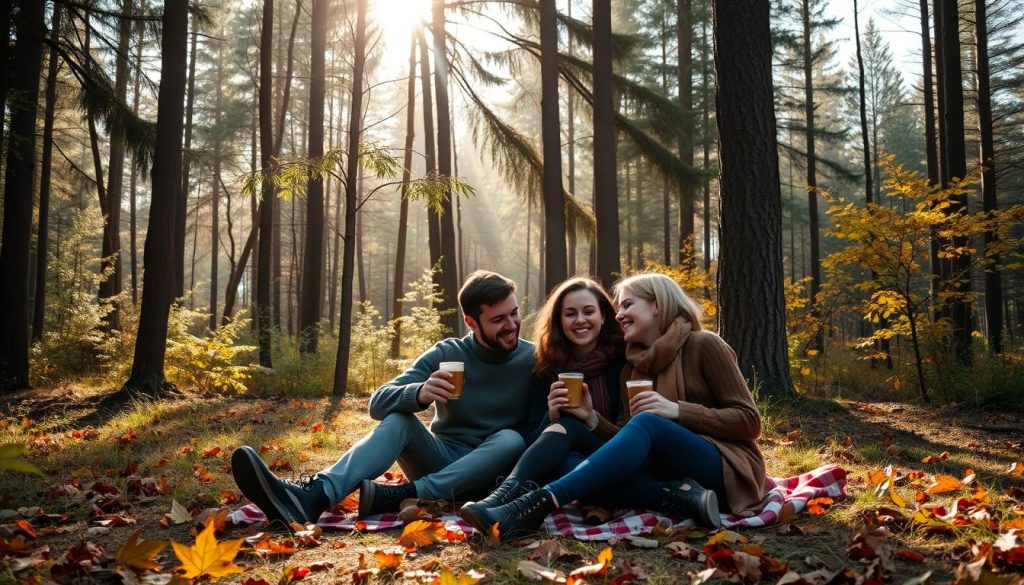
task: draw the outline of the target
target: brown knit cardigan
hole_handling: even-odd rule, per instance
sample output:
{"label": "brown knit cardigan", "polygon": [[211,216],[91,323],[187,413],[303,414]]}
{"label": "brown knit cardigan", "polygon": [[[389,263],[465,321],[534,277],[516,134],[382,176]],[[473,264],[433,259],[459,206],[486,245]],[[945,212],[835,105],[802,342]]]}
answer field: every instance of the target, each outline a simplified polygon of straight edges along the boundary
{"label": "brown knit cardigan", "polygon": [[[628,362],[623,370],[622,381],[639,378],[649,378],[655,380],[655,390],[668,399],[678,401],[680,407],[679,424],[709,440],[721,453],[723,461],[723,480],[729,507],[734,514],[742,516],[754,515],[760,512],[765,494],[765,466],[763,457],[755,441],[761,430],[760,416],[746,383],[738,367],[734,351],[721,337],[709,331],[691,331],[689,322],[684,322],[677,332],[682,346],[668,368],[681,368],[682,384],[678,382],[678,370],[669,378],[677,380],[675,384],[658,384],[659,378],[665,379],[665,372],[644,372]],[[617,424],[600,417],[595,432],[605,440],[614,435],[629,417],[628,396],[623,388],[622,394],[624,416]]]}

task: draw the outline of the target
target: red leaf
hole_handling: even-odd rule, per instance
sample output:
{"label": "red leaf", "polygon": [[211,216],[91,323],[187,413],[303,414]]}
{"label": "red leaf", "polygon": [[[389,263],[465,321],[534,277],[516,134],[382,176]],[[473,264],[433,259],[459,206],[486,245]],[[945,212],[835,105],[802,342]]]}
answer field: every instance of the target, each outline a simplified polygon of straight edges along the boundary
{"label": "red leaf", "polygon": [[821,515],[825,513],[828,507],[834,503],[833,499],[829,497],[822,497],[818,498],[815,498],[807,502],[807,509],[810,514],[815,515]]}
{"label": "red leaf", "polygon": [[17,526],[28,536],[32,538],[36,538],[37,534],[35,530],[27,520],[22,519],[18,519],[16,522]]}
{"label": "red leaf", "polygon": [[137,438],[137,433],[133,430],[125,433],[118,438],[118,442],[122,444],[126,444],[135,442]]}
{"label": "red leaf", "polygon": [[908,549],[902,549],[902,548],[895,551],[896,555],[908,561],[919,563],[923,562],[925,558],[922,554],[916,552]]}
{"label": "red leaf", "polygon": [[206,451],[201,454],[201,458],[205,459],[212,458],[218,456],[221,452],[221,448],[218,446],[216,446]]}
{"label": "red leaf", "polygon": [[292,467],[290,463],[286,460],[278,458],[274,460],[269,466],[271,470],[276,472],[285,471],[291,471]]}

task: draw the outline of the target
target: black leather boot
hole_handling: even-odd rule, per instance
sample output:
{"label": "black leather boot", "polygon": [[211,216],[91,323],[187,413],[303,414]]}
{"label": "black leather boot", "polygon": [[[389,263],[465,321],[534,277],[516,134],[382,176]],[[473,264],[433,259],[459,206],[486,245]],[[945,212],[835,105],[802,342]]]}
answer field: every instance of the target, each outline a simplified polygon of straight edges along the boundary
{"label": "black leather boot", "polygon": [[488,534],[492,526],[497,523],[500,536],[502,540],[535,532],[549,513],[556,508],[554,497],[547,489],[536,489],[504,505],[494,508],[486,508],[474,511],[478,523],[483,528],[482,533]]}
{"label": "black leather boot", "polygon": [[481,533],[486,533],[490,527],[481,520],[480,515],[483,510],[494,508],[507,504],[519,497],[537,489],[537,485],[533,481],[520,482],[517,478],[511,477],[503,480],[487,497],[476,502],[467,502],[459,510],[459,515]]}
{"label": "black leather boot", "polygon": [[663,484],[660,500],[660,510],[674,516],[693,518],[701,526],[712,528],[721,528],[721,523],[717,495],[713,490],[706,489],[692,479],[686,479],[680,482],[667,482]]}

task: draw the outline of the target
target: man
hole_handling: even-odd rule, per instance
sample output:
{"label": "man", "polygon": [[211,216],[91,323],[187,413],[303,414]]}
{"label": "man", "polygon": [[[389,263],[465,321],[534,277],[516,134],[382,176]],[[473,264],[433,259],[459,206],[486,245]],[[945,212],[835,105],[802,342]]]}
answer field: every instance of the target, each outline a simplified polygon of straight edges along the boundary
{"label": "man", "polygon": [[[497,476],[508,471],[525,449],[524,436],[538,425],[546,409],[545,390],[532,375],[534,344],[519,338],[521,317],[515,294],[515,283],[496,273],[480,270],[469,275],[458,296],[470,333],[464,337],[443,339],[419,357],[407,371],[375,391],[369,402],[369,415],[382,423],[347,451],[336,463],[301,484],[276,478],[252,447],[240,447],[232,454],[232,474],[241,492],[267,515],[269,521],[312,523],[358,487],[360,491],[359,516],[397,511],[403,499],[461,500],[490,490]],[[464,363],[464,391],[462,399],[452,399],[451,373],[440,369],[440,362],[459,361]],[[401,486],[387,486],[371,482],[390,467],[396,460],[412,482]],[[428,431],[414,414],[435,405],[435,414]]]}

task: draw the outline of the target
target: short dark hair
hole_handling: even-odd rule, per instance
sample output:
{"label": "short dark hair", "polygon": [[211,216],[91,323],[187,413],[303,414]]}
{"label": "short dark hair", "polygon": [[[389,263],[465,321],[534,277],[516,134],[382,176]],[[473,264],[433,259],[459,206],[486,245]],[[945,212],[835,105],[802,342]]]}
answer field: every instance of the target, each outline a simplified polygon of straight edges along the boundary
{"label": "short dark hair", "polygon": [[483,270],[478,270],[468,275],[458,294],[459,303],[464,314],[479,322],[482,306],[487,305],[493,305],[503,300],[516,291],[516,286],[515,282],[495,272]]}

